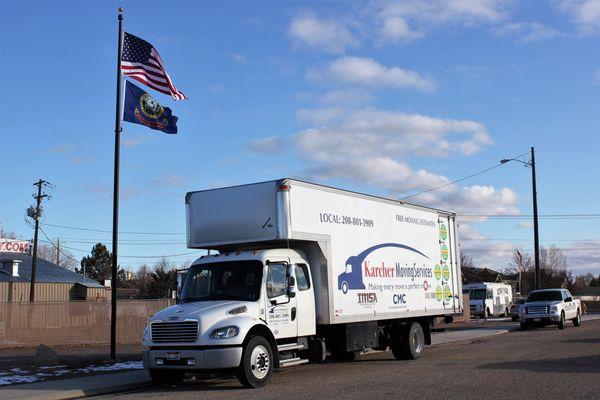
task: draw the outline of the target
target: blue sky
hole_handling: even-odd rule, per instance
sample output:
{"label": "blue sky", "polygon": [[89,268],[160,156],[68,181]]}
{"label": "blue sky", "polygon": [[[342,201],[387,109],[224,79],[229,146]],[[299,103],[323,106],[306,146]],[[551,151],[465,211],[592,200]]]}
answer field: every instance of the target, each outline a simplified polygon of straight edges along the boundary
{"label": "blue sky", "polygon": [[[432,1],[290,2],[94,1],[0,2],[0,149],[1,222],[4,229],[30,239],[34,235],[22,216],[32,202],[33,182],[41,177],[53,183],[44,223],[111,231],[116,53],[116,7],[125,6],[124,30],[146,39],[158,49],[175,84],[191,100],[177,102],[151,91],[179,117],[179,135],[169,136],[126,122],[123,127],[120,230],[159,233],[150,235],[121,234],[121,264],[132,269],[158,259],[143,257],[182,254],[169,259],[177,264],[195,258],[185,246],[184,196],[187,191],[292,176],[369,193],[398,198],[452,181],[494,165],[501,159],[525,153],[535,145],[538,172],[539,214],[599,214],[600,86],[600,2],[596,0],[532,2],[490,0],[457,2]],[[531,215],[530,170],[514,162],[457,184],[410,199],[415,203],[431,205],[467,214]],[[532,251],[532,231],[528,219],[461,219],[462,249],[480,265],[504,269],[513,247]],[[597,219],[541,219],[540,228],[541,244],[561,246],[574,273],[600,273],[600,231]],[[81,231],[46,225],[43,230],[53,239],[59,238],[79,259],[98,241],[110,244],[110,233]]]}

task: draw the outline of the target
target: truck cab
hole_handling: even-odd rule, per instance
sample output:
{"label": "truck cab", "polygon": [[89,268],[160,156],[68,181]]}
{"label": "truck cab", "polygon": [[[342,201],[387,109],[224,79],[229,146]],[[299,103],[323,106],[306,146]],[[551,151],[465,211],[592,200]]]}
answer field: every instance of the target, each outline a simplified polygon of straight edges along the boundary
{"label": "truck cab", "polygon": [[270,343],[270,351],[264,346],[250,356],[254,358],[249,366],[250,374],[240,378],[248,381],[250,386],[261,380],[272,367],[280,365],[280,361],[272,349],[277,349],[277,342],[289,338],[293,339],[314,335],[316,330],[314,296],[311,283],[312,279],[306,258],[300,251],[289,249],[271,249],[256,251],[242,251],[202,257],[194,262],[186,274],[177,304],[161,311],[152,317],[144,335],[143,364],[157,380],[177,380],[188,367],[201,370],[212,370],[236,368],[240,365],[245,342],[257,335]]}

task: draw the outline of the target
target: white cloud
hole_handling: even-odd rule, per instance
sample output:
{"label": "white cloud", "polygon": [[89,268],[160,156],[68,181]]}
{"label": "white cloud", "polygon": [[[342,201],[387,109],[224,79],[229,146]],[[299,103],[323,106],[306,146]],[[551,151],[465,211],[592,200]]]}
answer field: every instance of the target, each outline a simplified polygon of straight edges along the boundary
{"label": "white cloud", "polygon": [[512,0],[462,0],[458,1],[436,0],[423,1],[417,0],[398,0],[373,3],[373,7],[380,24],[379,35],[383,41],[405,42],[424,37],[435,30],[451,26],[465,27],[469,28],[486,24],[495,24],[507,18],[511,7]]}
{"label": "white cloud", "polygon": [[578,32],[583,35],[600,33],[600,0],[556,0],[553,2],[556,9],[570,16],[571,20],[576,24]]}
{"label": "white cloud", "polygon": [[234,62],[245,65],[249,63],[249,62],[246,56],[242,54],[233,52],[229,52],[228,55]]}
{"label": "white cloud", "polygon": [[380,34],[384,40],[395,42],[407,42],[421,38],[425,35],[423,33],[412,30],[404,18],[395,16],[385,19],[380,30]]}
{"label": "white cloud", "polygon": [[517,36],[522,43],[529,43],[552,38],[564,36],[564,33],[536,22],[530,22],[528,23],[522,22],[510,23],[497,28],[494,31],[497,36]]}
{"label": "white cloud", "polygon": [[330,63],[323,69],[312,69],[308,71],[308,77],[313,80],[320,81],[336,82],[348,84],[354,84],[366,87],[379,88],[391,88],[404,89],[408,88],[427,92],[431,92],[435,90],[436,86],[432,79],[423,77],[419,73],[397,67],[388,67],[381,64],[370,58],[352,57],[342,57]]}
{"label": "white cloud", "polygon": [[530,221],[521,221],[515,226],[519,229],[523,229],[530,230],[533,228],[533,223]]}
{"label": "white cloud", "polygon": [[276,136],[272,136],[251,141],[247,146],[249,151],[256,154],[279,154],[284,147],[284,139],[280,137]]}
{"label": "white cloud", "polygon": [[460,214],[473,215],[501,215],[518,214],[519,210],[517,207],[517,195],[511,188],[505,188],[497,189],[492,186],[482,185],[475,185],[461,188],[460,190],[445,197],[443,201],[450,206],[452,210]]}
{"label": "white cloud", "polygon": [[357,89],[347,89],[345,90],[338,90],[330,91],[324,94],[318,99],[319,103],[328,105],[351,106],[359,106],[369,102],[373,99],[373,96],[369,93],[363,90]]}
{"label": "white cloud", "polygon": [[349,112],[335,126],[306,130],[295,136],[294,142],[315,160],[330,160],[339,157],[347,159],[386,157],[397,159],[407,154],[429,157],[444,157],[473,154],[490,145],[492,141],[484,126],[477,122],[466,120],[441,119],[417,114],[408,114],[368,108]]}
{"label": "white cloud", "polygon": [[296,116],[299,121],[304,123],[318,125],[322,125],[327,124],[336,120],[343,115],[344,109],[332,107],[334,108],[310,109],[300,109],[296,111]]}
{"label": "white cloud", "polygon": [[394,17],[401,17],[412,20],[421,25],[432,25],[436,26],[445,25],[456,25],[473,26],[485,23],[490,23],[497,22],[506,18],[512,1],[508,0],[459,0],[455,1],[437,0],[422,1],[418,0],[398,0],[384,3],[385,5],[380,12],[380,16],[389,18]]}
{"label": "white cloud", "polygon": [[572,269],[575,274],[584,274],[589,272],[596,275],[600,274],[600,253],[598,250],[600,247],[600,240],[588,240],[586,241],[581,241],[573,242],[570,246],[563,249],[567,258],[567,268]]}
{"label": "white cloud", "polygon": [[354,37],[348,28],[342,23],[334,20],[317,18],[312,16],[297,16],[291,21],[288,32],[295,42],[309,48],[335,54],[340,54],[345,52],[349,48],[355,48],[360,44]]}

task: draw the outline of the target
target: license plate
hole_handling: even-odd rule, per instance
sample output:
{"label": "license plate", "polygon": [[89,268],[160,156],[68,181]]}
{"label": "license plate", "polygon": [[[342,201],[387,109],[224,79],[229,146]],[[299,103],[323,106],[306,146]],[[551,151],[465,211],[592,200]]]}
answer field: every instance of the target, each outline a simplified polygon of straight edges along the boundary
{"label": "license plate", "polygon": [[167,352],[167,359],[170,360],[180,360],[180,352]]}
{"label": "license plate", "polygon": [[542,319],[540,318],[535,318],[534,321],[537,322],[541,322]]}

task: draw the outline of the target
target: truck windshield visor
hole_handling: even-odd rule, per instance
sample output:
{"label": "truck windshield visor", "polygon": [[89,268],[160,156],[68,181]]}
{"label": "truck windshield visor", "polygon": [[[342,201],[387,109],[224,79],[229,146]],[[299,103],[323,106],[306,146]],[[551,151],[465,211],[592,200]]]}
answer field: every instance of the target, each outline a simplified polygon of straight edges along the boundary
{"label": "truck windshield visor", "polygon": [[542,291],[540,292],[533,292],[528,296],[527,301],[528,302],[552,301],[562,301],[562,295],[560,291]]}
{"label": "truck windshield visor", "polygon": [[263,264],[259,261],[236,261],[232,262],[223,262],[217,263],[196,265],[191,267],[186,276],[181,293],[181,302],[198,301],[221,300],[255,301],[260,298],[260,291],[262,279]]}

